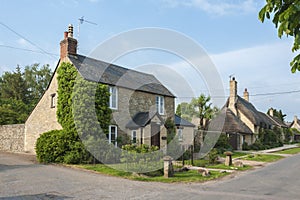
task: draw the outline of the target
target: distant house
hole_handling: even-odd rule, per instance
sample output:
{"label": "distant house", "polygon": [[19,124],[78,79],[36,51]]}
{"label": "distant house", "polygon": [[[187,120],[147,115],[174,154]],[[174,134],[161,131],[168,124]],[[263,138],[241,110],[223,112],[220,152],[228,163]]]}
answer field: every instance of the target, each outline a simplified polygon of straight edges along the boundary
{"label": "distant house", "polygon": [[194,133],[195,129],[195,125],[184,119],[175,114],[175,124],[177,132],[177,137],[180,145],[181,145],[186,149],[191,145],[194,143],[194,137],[195,137]]}
{"label": "distant house", "polygon": [[[293,128],[299,131],[300,133],[300,121],[297,116],[294,116],[294,120],[293,121],[289,126],[291,128]],[[298,133],[295,134],[293,139],[296,141],[300,141],[300,134]]]}
{"label": "distant house", "polygon": [[[57,70],[63,61],[73,64],[80,74],[85,80],[102,83],[108,85],[111,95],[109,105],[113,112],[113,119],[109,128],[108,142],[117,146],[119,136],[126,135],[131,138],[131,143],[154,145],[162,148],[166,146],[167,142],[166,138],[167,132],[163,122],[168,118],[174,119],[174,102],[175,96],[152,75],[128,69],[112,64],[77,54],[77,40],[73,38],[73,27],[69,25],[69,31],[64,33],[64,38],[60,43],[60,58],[50,83],[46,91],[29,117],[25,124],[25,151],[34,152],[35,144],[38,137],[43,133],[51,130],[63,128],[58,122],[56,114],[57,108],[58,87],[57,74]],[[185,127],[189,127],[189,124],[177,124],[186,132]]]}
{"label": "distant house", "polygon": [[259,129],[273,129],[274,127],[283,128],[287,127],[285,124],[275,117],[274,118],[273,113],[266,114],[257,110],[252,103],[249,102],[249,93],[246,88],[243,95],[243,98],[237,95],[237,82],[234,77],[230,81],[230,95],[220,113],[218,116],[209,122],[209,129],[219,131],[226,134],[229,138],[230,143],[234,149],[242,149],[242,146],[246,141],[249,145],[254,143],[258,137]]}

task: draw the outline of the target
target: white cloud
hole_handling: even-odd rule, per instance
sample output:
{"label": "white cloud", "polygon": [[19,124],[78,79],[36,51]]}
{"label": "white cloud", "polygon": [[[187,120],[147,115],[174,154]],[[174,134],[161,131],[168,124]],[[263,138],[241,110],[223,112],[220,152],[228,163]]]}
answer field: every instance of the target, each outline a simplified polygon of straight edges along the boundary
{"label": "white cloud", "polygon": [[21,38],[19,38],[16,42],[23,47],[25,47],[29,45],[29,44],[25,39]]}
{"label": "white cloud", "polygon": [[292,43],[287,41],[288,42],[283,42],[258,46],[212,55],[210,55],[220,73],[223,79],[223,83],[227,91],[228,96],[229,80],[229,75],[234,74],[238,83],[238,94],[242,97],[244,88],[247,88],[250,94],[250,101],[251,101],[259,111],[266,112],[271,106],[277,109],[281,109],[288,115],[287,119],[289,120],[296,114],[300,115],[300,109],[297,108],[298,102],[300,98],[300,93],[283,94],[273,95],[251,96],[255,94],[261,94],[292,91],[296,90],[300,90],[300,78],[299,80],[300,73],[293,74],[291,73],[289,64],[294,56],[291,52],[291,47]]}
{"label": "white cloud", "polygon": [[240,0],[236,1],[222,0],[189,0],[185,1],[175,0],[162,0],[164,1],[162,2],[171,7],[185,6],[186,7],[193,7],[201,10],[209,14],[221,16],[232,14],[250,13],[256,11],[258,6],[257,5],[258,3],[253,0]]}

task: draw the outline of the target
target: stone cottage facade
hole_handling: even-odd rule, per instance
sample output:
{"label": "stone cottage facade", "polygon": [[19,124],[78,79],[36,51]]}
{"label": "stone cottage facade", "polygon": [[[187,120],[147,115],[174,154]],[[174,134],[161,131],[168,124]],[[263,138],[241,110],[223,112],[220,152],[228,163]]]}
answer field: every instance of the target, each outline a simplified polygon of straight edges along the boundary
{"label": "stone cottage facade", "polygon": [[118,144],[118,137],[126,135],[130,138],[131,143],[154,145],[162,148],[167,146],[167,132],[163,122],[168,118],[174,119],[174,105],[175,96],[152,75],[128,69],[81,55],[77,54],[77,41],[73,37],[73,27],[69,26],[69,31],[64,33],[64,38],[60,43],[60,59],[47,89],[31,114],[25,124],[25,151],[35,153],[35,142],[41,134],[48,131],[62,128],[58,122],[56,114],[57,110],[57,92],[58,88],[57,71],[62,62],[67,62],[73,64],[80,74],[85,80],[102,83],[108,85],[111,94],[110,98],[109,105],[113,112],[113,118],[109,127],[108,143],[113,143],[116,147]]}
{"label": "stone cottage facade", "polygon": [[[230,81],[230,95],[220,113],[220,114],[209,123],[209,129],[221,131],[229,136],[229,141],[231,145],[234,149],[242,149],[242,146],[245,142],[250,145],[254,143],[258,137],[259,129],[273,129],[274,127],[283,128],[288,127],[282,122],[275,117],[274,117],[272,112],[268,114],[258,111],[254,106],[249,100],[249,93],[246,88],[243,94],[243,98],[237,94],[237,82],[234,77]],[[224,127],[219,127],[221,123]]]}

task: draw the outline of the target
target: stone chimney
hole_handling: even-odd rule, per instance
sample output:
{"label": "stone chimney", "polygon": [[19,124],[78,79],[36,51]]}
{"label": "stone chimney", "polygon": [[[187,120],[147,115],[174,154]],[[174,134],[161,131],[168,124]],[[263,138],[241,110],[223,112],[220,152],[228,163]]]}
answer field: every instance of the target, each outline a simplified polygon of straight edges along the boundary
{"label": "stone chimney", "polygon": [[270,108],[269,113],[270,116],[274,117],[274,112],[273,108]]}
{"label": "stone chimney", "polygon": [[249,102],[249,91],[248,93],[247,88],[245,88],[243,95],[244,99]]}
{"label": "stone chimney", "polygon": [[67,57],[68,54],[73,54],[73,55],[77,54],[77,41],[74,37],[73,39],[73,25],[71,24],[69,24],[68,29],[68,31],[64,32],[64,38],[60,43],[60,59],[64,61]]}
{"label": "stone chimney", "polygon": [[229,105],[228,107],[235,113],[236,113],[235,102],[236,104],[237,98],[237,80],[236,82],[235,77],[233,77],[230,81],[230,90]]}
{"label": "stone chimney", "polygon": [[298,119],[296,115],[294,117],[294,124],[297,124],[298,123]]}

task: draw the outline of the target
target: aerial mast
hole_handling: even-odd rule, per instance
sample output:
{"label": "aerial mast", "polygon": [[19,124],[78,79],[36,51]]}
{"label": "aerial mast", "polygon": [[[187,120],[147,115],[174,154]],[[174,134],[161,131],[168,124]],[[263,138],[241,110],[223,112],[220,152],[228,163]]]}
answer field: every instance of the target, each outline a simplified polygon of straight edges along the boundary
{"label": "aerial mast", "polygon": [[83,18],[85,17],[83,15],[82,17],[78,19],[78,30],[77,37],[78,45],[79,47],[79,43],[80,29],[80,25],[84,23],[84,22],[89,24],[96,25],[96,26],[98,25],[94,22],[89,21]]}

